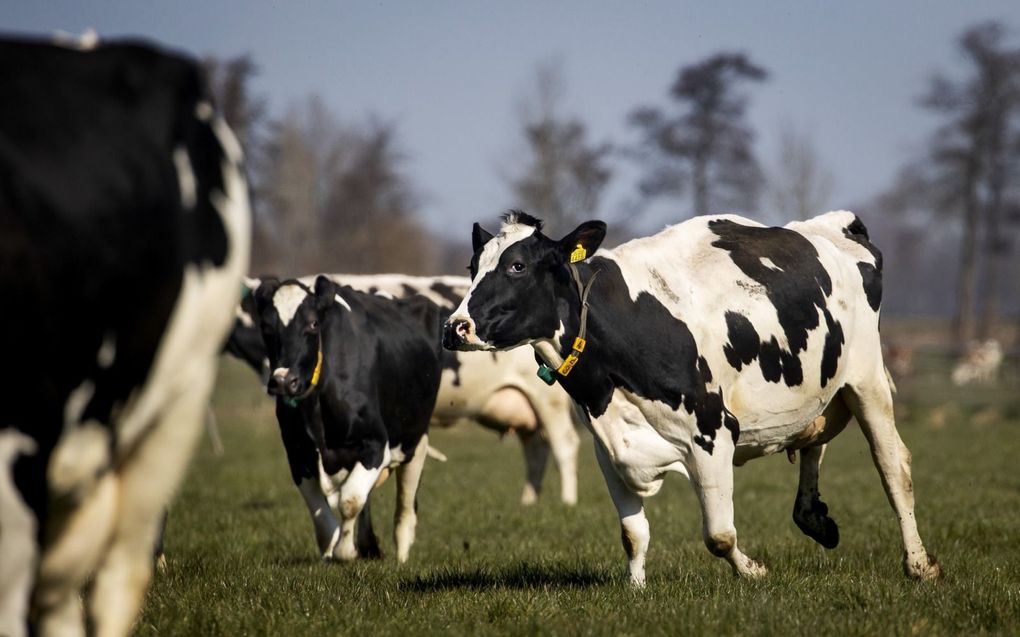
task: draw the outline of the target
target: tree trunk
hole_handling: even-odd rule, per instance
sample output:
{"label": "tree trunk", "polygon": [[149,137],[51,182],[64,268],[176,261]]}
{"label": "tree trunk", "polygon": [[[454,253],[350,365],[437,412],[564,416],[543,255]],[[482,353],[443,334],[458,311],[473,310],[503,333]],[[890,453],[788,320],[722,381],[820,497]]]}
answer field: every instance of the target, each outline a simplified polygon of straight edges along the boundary
{"label": "tree trunk", "polygon": [[976,249],[979,219],[979,209],[973,177],[976,170],[968,170],[967,187],[964,215],[964,227],[957,293],[957,312],[955,322],[955,328],[957,344],[963,346],[975,337]]}

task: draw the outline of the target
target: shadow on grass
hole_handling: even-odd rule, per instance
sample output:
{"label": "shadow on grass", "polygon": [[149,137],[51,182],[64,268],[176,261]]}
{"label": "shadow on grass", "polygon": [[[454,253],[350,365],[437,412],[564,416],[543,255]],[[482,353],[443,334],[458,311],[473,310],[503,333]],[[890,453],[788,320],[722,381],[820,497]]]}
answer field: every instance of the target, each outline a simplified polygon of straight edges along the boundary
{"label": "shadow on grass", "polygon": [[482,590],[498,588],[525,589],[557,587],[558,588],[585,588],[606,584],[614,580],[608,573],[587,568],[563,565],[541,565],[524,563],[500,568],[485,568],[479,567],[459,571],[451,570],[408,578],[401,581],[397,587],[403,592],[433,592],[451,590]]}

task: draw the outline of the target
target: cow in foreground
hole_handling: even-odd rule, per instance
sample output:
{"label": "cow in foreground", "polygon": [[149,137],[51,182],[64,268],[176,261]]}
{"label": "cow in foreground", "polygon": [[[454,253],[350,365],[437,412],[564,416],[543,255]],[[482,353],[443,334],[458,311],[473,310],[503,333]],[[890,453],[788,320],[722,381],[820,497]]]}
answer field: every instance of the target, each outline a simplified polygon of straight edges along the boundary
{"label": "cow in foreground", "polygon": [[273,371],[267,389],[277,397],[277,414],[293,478],[311,513],[320,554],[325,559],[349,560],[379,555],[367,507],[373,488],[385,480],[392,468],[396,470],[397,492],[394,532],[398,560],[405,563],[416,534],[416,497],[428,445],[427,429],[439,386],[441,317],[438,306],[423,298],[395,300],[356,291],[321,276],[316,279],[314,290],[297,280],[264,280],[255,293],[259,322]]}
{"label": "cow in foreground", "polygon": [[668,471],[688,476],[702,506],[704,543],[714,555],[725,558],[739,577],[761,577],[767,569],[739,549],[733,511],[733,466],[777,451],[801,452],[800,482],[792,516],[800,529],[824,546],[831,549],[838,543],[838,528],[819,497],[817,481],[823,448],[855,415],[865,435],[902,532],[905,573],[912,578],[931,579],[939,575],[939,566],[922,545],[915,519],[909,453],[895,429],[889,380],[882,361],[878,324],[881,295],[881,256],[857,216],[843,210],[781,227],[767,227],[733,215],[699,217],[611,249],[596,252],[606,232],[602,221],[585,222],[559,242],[542,235],[540,221],[524,213],[509,213],[496,237],[474,224],[471,290],[445,325],[444,345],[461,349],[495,350],[531,344],[545,363],[543,373],[553,376],[588,413],[598,460],[620,518],[631,581],[641,586],[650,534],[642,500],[657,493]]}
{"label": "cow in foreground", "polygon": [[[522,505],[537,503],[549,457],[553,457],[560,474],[561,500],[570,506],[577,502],[577,458],[580,441],[576,429],[580,421],[568,395],[559,388],[549,387],[535,375],[534,354],[524,348],[507,352],[495,352],[490,356],[479,356],[464,352],[442,351],[443,372],[430,427],[449,427],[464,419],[474,421],[503,435],[513,432],[521,440],[526,464],[526,480],[521,496]],[[347,285],[357,290],[392,298],[407,298],[417,295],[430,300],[448,314],[461,302],[470,285],[469,278],[458,276],[421,277],[398,274],[354,275],[346,274],[328,274],[329,278],[339,285]],[[248,363],[267,382],[270,374],[268,359],[257,323],[255,300],[251,292],[258,287],[259,279],[245,280],[234,326],[227,344],[227,351]],[[300,281],[307,285],[314,285],[315,277],[301,277]]]}
{"label": "cow in foreground", "polygon": [[77,51],[29,41],[0,42],[0,282],[4,308],[0,315],[0,348],[4,353],[4,407],[0,412],[0,635],[84,635],[83,607],[94,635],[124,635],[130,631],[151,575],[153,545],[163,510],[179,483],[204,418],[222,343],[232,319],[242,273],[247,269],[250,220],[240,146],[211,106],[198,63],[130,42]]}

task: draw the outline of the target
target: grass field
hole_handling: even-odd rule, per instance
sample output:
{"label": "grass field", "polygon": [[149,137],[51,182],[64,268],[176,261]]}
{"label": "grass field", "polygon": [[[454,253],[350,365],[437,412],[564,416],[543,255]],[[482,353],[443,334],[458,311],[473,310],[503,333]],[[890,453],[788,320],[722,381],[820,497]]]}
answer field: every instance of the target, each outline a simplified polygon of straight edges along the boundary
{"label": "grass field", "polygon": [[167,535],[168,571],[156,577],[137,629],[141,635],[466,634],[934,634],[1020,633],[1020,402],[1015,375],[997,389],[951,390],[938,363],[919,366],[916,381],[900,384],[901,434],[912,451],[921,535],[944,569],[939,582],[920,585],[901,576],[898,528],[860,431],[854,423],[828,448],[820,489],[842,531],[839,548],[827,552],[798,531],[790,518],[798,473],[783,454],[754,461],[736,471],[736,521],[742,549],[771,568],[768,578],[754,582],[735,580],[725,562],[709,555],[700,538],[700,514],[690,486],[679,475],[668,479],[660,494],[646,502],[652,534],[645,591],[629,589],[615,512],[594,461],[589,434],[582,434],[579,505],[569,509],[558,503],[558,477],[552,469],[539,505],[527,509],[516,502],[523,483],[523,462],[517,442],[478,428],[434,431],[431,441],[451,459],[446,463],[428,461],[419,498],[418,538],[408,564],[398,567],[391,538],[394,486],[390,480],[373,498],[374,521],[387,556],[380,561],[325,565],[316,556],[310,519],[289,476],[271,405],[249,370],[224,359],[214,403],[227,453],[216,458],[205,439],[172,511]]}

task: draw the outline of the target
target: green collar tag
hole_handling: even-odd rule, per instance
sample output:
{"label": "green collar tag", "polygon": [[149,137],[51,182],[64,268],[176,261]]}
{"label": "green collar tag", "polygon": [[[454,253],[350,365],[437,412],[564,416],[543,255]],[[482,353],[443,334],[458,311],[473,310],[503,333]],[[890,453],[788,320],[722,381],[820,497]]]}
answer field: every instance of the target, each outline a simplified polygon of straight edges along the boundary
{"label": "green collar tag", "polygon": [[287,406],[293,408],[297,408],[298,402],[296,399],[288,397],[289,398],[282,398],[283,403]]}
{"label": "green collar tag", "polygon": [[553,375],[554,370],[550,367],[544,364],[540,364],[537,372],[537,376],[541,379],[548,385],[552,386],[555,382],[555,379]]}

